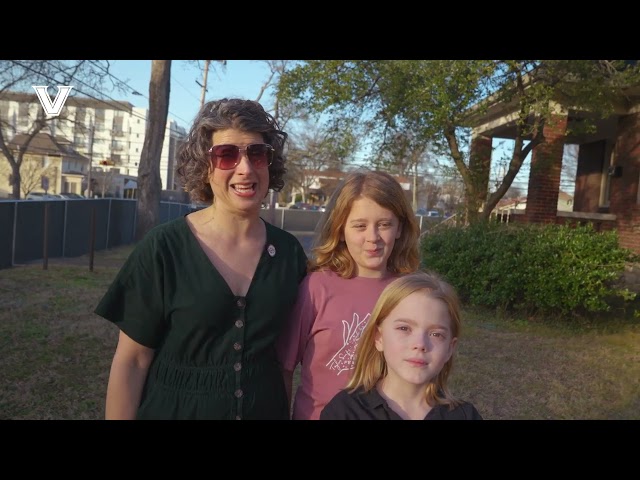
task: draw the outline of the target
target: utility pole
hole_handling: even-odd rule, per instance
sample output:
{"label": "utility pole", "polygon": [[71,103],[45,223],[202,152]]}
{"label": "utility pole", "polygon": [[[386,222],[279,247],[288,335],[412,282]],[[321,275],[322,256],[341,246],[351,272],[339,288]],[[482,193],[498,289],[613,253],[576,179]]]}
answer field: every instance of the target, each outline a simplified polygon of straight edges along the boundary
{"label": "utility pole", "polygon": [[205,102],[205,96],[207,89],[207,85],[208,73],[210,64],[210,60],[205,60],[203,74],[203,82],[202,86],[200,103],[200,107],[201,109]]}
{"label": "utility pole", "polygon": [[93,198],[91,189],[92,175],[93,150],[94,136],[95,132],[95,128],[92,122],[89,128],[89,151],[88,153],[90,161],[89,165],[88,178],[86,193],[87,198]]}
{"label": "utility pole", "polygon": [[412,191],[413,189],[413,193],[412,204],[414,212],[418,211],[417,210],[417,180],[418,176],[417,165],[417,160],[414,164],[413,186]]}

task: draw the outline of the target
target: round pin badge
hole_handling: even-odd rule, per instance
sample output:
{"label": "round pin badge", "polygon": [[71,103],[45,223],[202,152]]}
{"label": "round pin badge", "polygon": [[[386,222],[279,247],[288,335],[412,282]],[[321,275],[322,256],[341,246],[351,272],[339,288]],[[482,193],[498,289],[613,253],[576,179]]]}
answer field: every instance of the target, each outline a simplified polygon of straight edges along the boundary
{"label": "round pin badge", "polygon": [[276,253],[276,250],[274,246],[273,245],[269,245],[267,249],[268,253],[271,257],[274,257]]}

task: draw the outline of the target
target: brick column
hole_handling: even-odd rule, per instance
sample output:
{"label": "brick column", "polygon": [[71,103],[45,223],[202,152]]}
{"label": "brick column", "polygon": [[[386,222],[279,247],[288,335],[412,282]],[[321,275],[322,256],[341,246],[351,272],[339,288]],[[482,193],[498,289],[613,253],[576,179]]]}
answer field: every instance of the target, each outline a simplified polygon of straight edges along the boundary
{"label": "brick column", "polygon": [[614,165],[622,168],[622,174],[618,177],[612,177],[610,183],[610,213],[615,214],[620,245],[640,253],[640,205],[638,201],[638,193],[640,178],[640,114],[632,114],[621,117],[618,123],[614,160]]}
{"label": "brick column", "polygon": [[567,125],[567,115],[551,115],[551,117],[545,124],[543,132],[545,141],[533,149],[527,196],[526,221],[530,223],[555,223],[557,211],[565,133]]}

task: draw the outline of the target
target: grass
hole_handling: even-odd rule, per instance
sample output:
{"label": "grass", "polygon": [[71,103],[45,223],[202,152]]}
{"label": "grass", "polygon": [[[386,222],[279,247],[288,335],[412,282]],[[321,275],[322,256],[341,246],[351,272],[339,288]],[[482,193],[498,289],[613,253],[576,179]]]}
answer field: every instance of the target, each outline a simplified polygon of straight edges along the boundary
{"label": "grass", "polygon": [[[463,334],[460,340],[450,385],[455,395],[473,402],[486,419],[640,419],[640,320],[631,318],[616,318],[610,314],[587,320],[564,319],[560,322],[465,309]],[[117,327],[91,313],[130,251],[130,246],[96,253],[93,271],[89,271],[88,257],[49,261],[48,270],[43,270],[41,262],[0,271],[0,419],[101,419],[104,415],[104,402],[110,365],[117,340]]]}

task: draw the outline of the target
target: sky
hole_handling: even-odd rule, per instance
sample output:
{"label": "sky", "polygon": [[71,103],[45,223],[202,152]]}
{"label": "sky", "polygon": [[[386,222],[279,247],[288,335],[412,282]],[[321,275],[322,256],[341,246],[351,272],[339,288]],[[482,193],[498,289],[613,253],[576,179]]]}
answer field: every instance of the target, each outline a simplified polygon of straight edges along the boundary
{"label": "sky", "polygon": [[[205,101],[226,97],[237,97],[256,100],[263,85],[269,77],[270,72],[265,62],[257,60],[229,60],[225,67],[216,62],[212,62],[208,74]],[[174,119],[187,131],[199,109],[202,89],[196,82],[203,83],[203,73],[193,61],[173,60],[171,67],[171,81],[169,117]],[[149,85],[152,60],[110,60],[112,76],[131,87],[127,96],[116,91],[108,95],[116,100],[128,101],[136,107],[148,108]],[[269,88],[261,98],[262,105],[269,111],[273,104],[273,90]],[[133,91],[138,92],[142,95],[133,95]]]}
{"label": "sky", "polygon": [[[207,79],[207,90],[205,101],[226,97],[237,97],[251,99],[257,98],[263,85],[270,76],[269,68],[263,60],[228,60],[225,67],[216,62],[212,62]],[[194,61],[174,60],[171,67],[171,83],[169,115],[187,130],[199,109],[202,87],[196,82],[203,83],[203,73]],[[152,60],[110,60],[110,71],[115,78],[127,84],[130,88],[127,95],[114,92],[109,95],[114,99],[128,101],[137,107],[148,108],[149,84]],[[512,184],[525,195],[527,190],[530,160],[530,155]],[[269,112],[273,105],[273,88],[269,88],[263,95],[260,101]],[[503,153],[499,151],[494,152],[493,179],[500,173],[504,174],[504,166],[499,166],[499,160]],[[562,188],[573,194],[573,179],[564,179]],[[138,92],[142,95],[133,95],[133,91]],[[509,148],[505,145],[510,154]]]}

